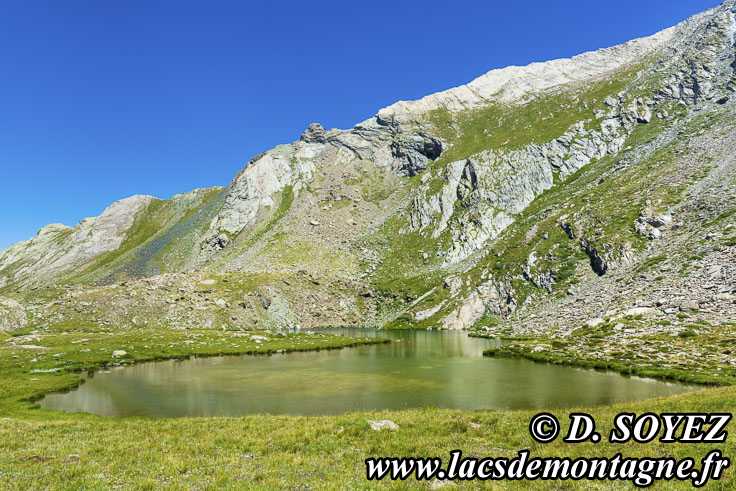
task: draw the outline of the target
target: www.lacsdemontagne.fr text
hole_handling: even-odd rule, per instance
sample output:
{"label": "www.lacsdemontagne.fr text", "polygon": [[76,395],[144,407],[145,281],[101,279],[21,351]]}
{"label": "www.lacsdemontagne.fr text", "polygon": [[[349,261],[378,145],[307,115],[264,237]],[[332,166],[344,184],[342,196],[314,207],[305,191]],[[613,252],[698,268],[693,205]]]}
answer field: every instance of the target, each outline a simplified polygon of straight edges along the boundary
{"label": "www.lacsdemontagne.fr text", "polygon": [[[418,480],[510,480],[609,481],[630,482],[639,487],[647,487],[658,481],[690,481],[694,487],[702,487],[710,480],[719,480],[730,464],[730,459],[723,456],[721,451],[711,447],[696,469],[695,458],[651,457],[624,458],[620,452],[612,457],[579,458],[575,459],[556,457],[533,458],[528,450],[519,451],[517,456],[510,459],[503,457],[477,459],[473,457],[463,458],[461,450],[450,451],[450,463],[445,469],[441,458],[369,458],[365,460],[367,480],[380,480],[387,477],[393,480],[405,480],[413,476]],[[608,438],[611,443],[624,444],[630,442],[645,444],[657,438],[661,444],[684,443],[707,443],[715,446],[725,443],[728,436],[726,428],[733,417],[732,413],[678,413],[646,414],[620,413],[614,419],[614,426]],[[584,413],[570,413],[571,424],[563,442],[570,444],[589,442],[598,443],[602,438],[591,415]],[[546,444],[555,440],[561,433],[560,421],[551,413],[539,413],[530,420],[529,429],[532,438],[539,443]]]}
{"label": "www.lacsdemontagne.fr text", "polygon": [[719,479],[730,462],[717,450],[710,451],[701,461],[700,471],[695,468],[695,460],[691,458],[678,459],[670,458],[623,458],[620,453],[611,458],[580,458],[576,459],[552,457],[542,458],[532,458],[527,450],[520,451],[515,458],[463,458],[460,449],[450,452],[450,464],[444,469],[441,458],[378,458],[366,459],[367,480],[380,480],[387,477],[393,480],[405,480],[413,476],[418,480],[510,480],[569,480],[628,481],[637,486],[646,487],[660,480],[690,481],[694,487],[702,487],[711,479]]}

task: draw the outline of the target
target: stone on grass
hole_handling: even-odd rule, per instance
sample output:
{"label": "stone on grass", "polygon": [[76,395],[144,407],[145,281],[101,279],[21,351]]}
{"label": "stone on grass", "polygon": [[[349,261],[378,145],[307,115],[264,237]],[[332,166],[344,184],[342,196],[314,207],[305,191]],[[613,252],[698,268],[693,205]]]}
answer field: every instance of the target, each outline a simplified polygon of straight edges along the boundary
{"label": "stone on grass", "polygon": [[397,431],[401,427],[392,421],[388,420],[382,420],[378,421],[368,420],[372,430],[376,431],[380,431],[386,429],[393,431]]}

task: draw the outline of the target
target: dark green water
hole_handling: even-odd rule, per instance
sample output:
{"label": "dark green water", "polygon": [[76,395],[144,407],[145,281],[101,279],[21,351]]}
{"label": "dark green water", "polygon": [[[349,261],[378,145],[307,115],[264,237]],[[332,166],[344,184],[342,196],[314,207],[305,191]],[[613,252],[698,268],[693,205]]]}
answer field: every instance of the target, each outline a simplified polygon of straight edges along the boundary
{"label": "dark green water", "polygon": [[623,376],[613,373],[535,363],[527,360],[483,358],[482,350],[501,343],[493,340],[470,338],[463,332],[431,331],[387,331],[342,329],[329,331],[352,335],[386,337],[397,341],[388,344],[327,351],[255,356],[237,356],[156,362],[112,369],[107,373],[97,373],[75,391],[47,395],[40,403],[43,408],[94,413],[106,416],[180,417],[185,416],[236,416],[255,413],[318,415],[379,409],[404,409],[430,406],[463,409],[511,409],[556,408],[604,404],[670,395],[697,389],[693,386]]}

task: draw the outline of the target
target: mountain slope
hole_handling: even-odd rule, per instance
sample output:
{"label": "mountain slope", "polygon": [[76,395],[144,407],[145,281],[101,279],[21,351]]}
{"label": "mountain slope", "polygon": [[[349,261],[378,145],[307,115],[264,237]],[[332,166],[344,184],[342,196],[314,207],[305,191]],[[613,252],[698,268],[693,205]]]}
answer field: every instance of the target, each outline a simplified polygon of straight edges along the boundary
{"label": "mountain slope", "polygon": [[[312,124],[295,143],[279,146],[253,158],[225,189],[197,190],[165,201],[137,196],[114,204],[98,218],[85,220],[73,229],[56,224],[43,228],[37,237],[0,252],[0,294],[17,299],[28,309],[32,326],[54,320],[72,323],[197,325],[243,327],[303,325],[384,325],[388,327],[487,328],[503,333],[545,333],[571,328],[606,309],[577,305],[587,292],[605,290],[617,299],[600,303],[622,309],[637,303],[646,288],[637,278],[662,256],[683,265],[690,235],[718,228],[724,243],[716,261],[728,261],[732,239],[734,163],[731,158],[736,60],[734,2],[730,1],[651,37],[563,60],[491,71],[467,85],[411,102],[398,102],[349,130],[328,130]],[[713,317],[726,318],[734,305],[726,297],[715,304]],[[719,294],[730,295],[729,273],[723,275]],[[570,308],[569,316],[556,318],[550,312]],[[679,273],[673,265],[666,278]]]}

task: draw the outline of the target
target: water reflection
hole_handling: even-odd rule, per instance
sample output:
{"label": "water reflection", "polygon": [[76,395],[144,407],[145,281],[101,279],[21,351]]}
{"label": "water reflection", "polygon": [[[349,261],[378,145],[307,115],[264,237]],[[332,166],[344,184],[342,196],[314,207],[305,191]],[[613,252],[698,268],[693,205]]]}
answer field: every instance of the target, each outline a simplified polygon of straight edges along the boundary
{"label": "water reflection", "polygon": [[98,373],[78,389],[67,393],[49,395],[40,402],[43,408],[88,412],[109,416],[177,417],[182,416],[234,416],[257,413],[316,415],[378,409],[402,409],[428,406],[465,409],[526,408],[556,408],[613,403],[673,394],[696,389],[692,386],[627,377],[612,373],[535,363],[526,360],[482,358],[482,350],[500,343],[494,340],[470,338],[463,332],[387,331],[343,329],[342,334],[393,338],[390,344],[357,347],[340,350],[261,356],[198,358],[182,361],[165,361],[111,369],[109,373]]}

